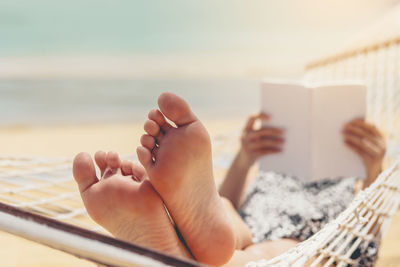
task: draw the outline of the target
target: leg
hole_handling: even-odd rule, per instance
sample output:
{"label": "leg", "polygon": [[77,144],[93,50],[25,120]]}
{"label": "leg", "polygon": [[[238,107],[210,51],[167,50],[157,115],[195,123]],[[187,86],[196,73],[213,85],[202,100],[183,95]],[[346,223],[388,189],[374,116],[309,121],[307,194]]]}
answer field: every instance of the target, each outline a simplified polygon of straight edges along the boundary
{"label": "leg", "polygon": [[78,184],[82,199],[87,210],[92,219],[102,226],[115,236],[126,241],[145,246],[183,258],[190,258],[189,254],[177,236],[173,226],[165,210],[161,199],[151,184],[144,176],[144,171],[142,167],[136,166],[131,162],[127,161],[121,162],[116,153],[110,153],[98,152],[96,155],[96,161],[101,171],[102,177],[100,180],[96,177],[95,167],[91,158],[87,153],[79,153],[75,158],[73,166],[73,172],[75,179]]}
{"label": "leg", "polygon": [[[217,191],[213,175],[211,146],[211,142],[208,133],[203,125],[192,112],[188,104],[181,98],[170,93],[164,93],[159,98],[159,110],[154,110],[149,113],[149,120],[145,125],[146,134],[142,139],[142,146],[137,149],[139,159],[145,168],[152,184],[164,201],[182,235],[195,258],[201,262],[212,265],[220,265],[225,263],[231,258],[236,245],[231,219],[225,208],[224,204]],[[165,118],[169,118],[175,125],[169,124]]]}
{"label": "leg", "polygon": [[236,243],[236,247],[234,247],[238,250],[242,250],[249,246],[253,244],[252,240],[252,236],[249,228],[248,227],[239,215],[235,209],[233,205],[228,199],[224,198],[222,198],[226,210],[230,217],[231,218],[235,236]]}
{"label": "leg", "polygon": [[298,244],[298,241],[290,239],[280,239],[282,240],[270,241],[264,242],[252,245],[243,250],[236,250],[233,256],[229,262],[224,266],[244,266],[248,263],[252,261],[268,260],[280,255]]}

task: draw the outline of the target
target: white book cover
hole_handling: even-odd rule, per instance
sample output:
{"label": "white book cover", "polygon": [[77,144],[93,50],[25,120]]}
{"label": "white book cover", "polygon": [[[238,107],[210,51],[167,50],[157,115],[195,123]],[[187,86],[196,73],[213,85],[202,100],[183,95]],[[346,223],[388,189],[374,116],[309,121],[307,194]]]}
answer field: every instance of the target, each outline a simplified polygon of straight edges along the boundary
{"label": "white book cover", "polygon": [[283,128],[285,141],[282,152],[278,154],[268,155],[260,159],[260,171],[274,171],[294,176],[304,181],[314,181],[332,177],[349,177],[353,176],[364,177],[365,173],[361,158],[345,145],[342,132],[344,124],[354,119],[366,116],[366,88],[363,84],[351,82],[326,84],[317,86],[306,86],[300,83],[269,82],[265,80],[261,86],[261,95],[262,111],[271,117],[265,125]]}

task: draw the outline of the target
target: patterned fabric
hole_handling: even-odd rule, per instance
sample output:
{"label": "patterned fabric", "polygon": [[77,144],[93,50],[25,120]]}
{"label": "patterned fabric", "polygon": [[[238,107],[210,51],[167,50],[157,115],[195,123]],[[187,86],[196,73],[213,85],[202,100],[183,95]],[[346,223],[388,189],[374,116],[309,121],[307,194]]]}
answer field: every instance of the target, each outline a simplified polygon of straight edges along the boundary
{"label": "patterned fabric", "polygon": [[[317,232],[329,222],[337,217],[347,206],[352,200],[354,196],[354,185],[358,178],[337,178],[305,183],[295,177],[274,173],[276,172],[267,172],[261,173],[250,187],[245,201],[239,213],[250,229],[255,243],[271,240],[275,240],[283,238],[289,238],[303,241],[307,239]],[[359,248],[353,255],[353,259],[359,259],[361,266],[373,266],[377,257],[378,247],[376,242],[370,242],[367,244],[361,244]]]}

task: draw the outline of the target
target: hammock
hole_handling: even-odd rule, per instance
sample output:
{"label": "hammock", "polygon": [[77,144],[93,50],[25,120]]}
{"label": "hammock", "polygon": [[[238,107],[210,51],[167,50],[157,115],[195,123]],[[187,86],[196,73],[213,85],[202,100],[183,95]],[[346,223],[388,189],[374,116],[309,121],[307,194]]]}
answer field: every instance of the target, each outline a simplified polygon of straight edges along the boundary
{"label": "hammock", "polygon": [[[304,80],[310,83],[337,80],[364,80],[368,86],[368,101],[367,120],[374,123],[384,133],[388,147],[385,163],[386,169],[370,187],[359,193],[347,209],[315,235],[282,255],[268,261],[252,262],[247,266],[331,266],[335,262],[339,267],[358,263],[350,257],[356,249],[372,240],[379,240],[386,230],[394,213],[398,210],[400,199],[400,133],[400,29],[395,28],[400,6],[376,26],[332,57],[317,61],[307,66]],[[109,266],[201,266],[195,262],[182,260],[145,248],[117,240],[101,233],[107,233],[91,221],[84,208],[71,176],[71,161],[67,159],[43,159],[0,157],[0,225],[1,230],[32,240],[94,262]],[[229,151],[217,145],[216,163],[217,173],[227,167],[226,155],[232,156],[235,145],[224,145]],[[226,141],[216,138],[214,142],[222,145]],[[383,35],[385,29],[391,29],[390,35]],[[363,36],[374,36],[373,42]],[[380,33],[378,38],[372,33]]]}

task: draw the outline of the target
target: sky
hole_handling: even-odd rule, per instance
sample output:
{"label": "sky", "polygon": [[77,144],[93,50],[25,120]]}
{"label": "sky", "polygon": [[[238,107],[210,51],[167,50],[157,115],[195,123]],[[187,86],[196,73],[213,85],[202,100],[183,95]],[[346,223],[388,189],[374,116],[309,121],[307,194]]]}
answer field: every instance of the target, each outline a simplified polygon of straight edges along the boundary
{"label": "sky", "polygon": [[41,76],[86,76],[159,77],[259,77],[264,76],[295,77],[300,75],[305,64],[311,60],[327,54],[372,23],[400,1],[396,0],[250,0],[246,1],[230,0],[149,0],[145,1],[129,0],[1,0],[0,5],[0,77]]}

